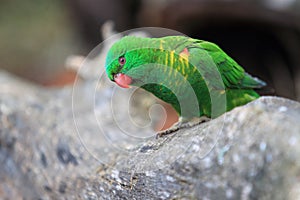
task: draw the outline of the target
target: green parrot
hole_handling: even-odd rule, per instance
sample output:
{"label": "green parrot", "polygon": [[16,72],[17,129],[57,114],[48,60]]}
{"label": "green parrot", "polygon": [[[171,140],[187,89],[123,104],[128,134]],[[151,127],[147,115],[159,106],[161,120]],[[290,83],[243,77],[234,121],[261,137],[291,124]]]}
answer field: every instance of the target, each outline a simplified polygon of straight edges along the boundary
{"label": "green parrot", "polygon": [[264,82],[247,74],[241,66],[230,57],[220,48],[215,44],[207,41],[191,38],[184,36],[170,36],[158,38],[144,38],[132,36],[126,36],[112,45],[107,55],[105,66],[109,79],[121,87],[126,88],[132,86],[136,86],[150,92],[160,99],[170,104],[177,112],[180,117],[178,122],[169,129],[159,133],[159,136],[173,132],[182,127],[192,126],[208,119],[215,118],[228,111],[258,98],[259,96],[254,90],[262,87],[266,85]]}

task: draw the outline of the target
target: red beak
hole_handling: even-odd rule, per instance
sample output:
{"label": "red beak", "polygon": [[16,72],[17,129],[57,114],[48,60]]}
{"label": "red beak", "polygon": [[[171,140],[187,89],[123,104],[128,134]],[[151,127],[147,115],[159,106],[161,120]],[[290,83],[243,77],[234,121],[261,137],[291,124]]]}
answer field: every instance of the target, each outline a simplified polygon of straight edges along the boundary
{"label": "red beak", "polygon": [[129,88],[131,83],[132,83],[132,78],[124,74],[120,73],[119,73],[115,75],[114,76],[114,80],[117,84],[118,85],[123,88]]}

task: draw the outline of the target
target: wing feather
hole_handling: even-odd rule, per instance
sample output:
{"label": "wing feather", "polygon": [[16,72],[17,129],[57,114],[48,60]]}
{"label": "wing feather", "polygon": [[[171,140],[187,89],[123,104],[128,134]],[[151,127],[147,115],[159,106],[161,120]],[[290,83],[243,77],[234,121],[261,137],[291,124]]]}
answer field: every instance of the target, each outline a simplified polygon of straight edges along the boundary
{"label": "wing feather", "polygon": [[213,69],[212,65],[216,65],[224,84],[228,88],[234,88],[232,89],[240,88],[244,89],[259,88],[265,86],[265,83],[257,78],[255,78],[246,73],[242,67],[230,57],[220,48],[216,44],[209,42],[201,40],[193,39],[189,39],[190,43],[187,47],[193,56],[193,60],[199,62],[201,66],[200,67],[203,71],[208,73]]}

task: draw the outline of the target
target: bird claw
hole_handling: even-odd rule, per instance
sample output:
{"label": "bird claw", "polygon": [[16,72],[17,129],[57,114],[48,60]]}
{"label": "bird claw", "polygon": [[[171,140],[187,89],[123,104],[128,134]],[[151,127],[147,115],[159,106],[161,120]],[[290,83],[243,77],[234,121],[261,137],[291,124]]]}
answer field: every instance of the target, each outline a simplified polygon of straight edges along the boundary
{"label": "bird claw", "polygon": [[177,125],[177,123],[174,124],[174,125],[167,129],[162,131],[159,131],[156,135],[156,139],[157,139],[164,136],[172,133],[178,131],[181,127]]}
{"label": "bird claw", "polygon": [[156,135],[156,139],[157,139],[166,135],[168,135],[177,131],[180,129],[185,128],[190,128],[199,124],[206,122],[210,120],[211,119],[205,116],[201,116],[203,117],[193,118],[189,120],[186,120],[180,119],[179,122],[176,123],[168,129],[161,131],[159,131]]}

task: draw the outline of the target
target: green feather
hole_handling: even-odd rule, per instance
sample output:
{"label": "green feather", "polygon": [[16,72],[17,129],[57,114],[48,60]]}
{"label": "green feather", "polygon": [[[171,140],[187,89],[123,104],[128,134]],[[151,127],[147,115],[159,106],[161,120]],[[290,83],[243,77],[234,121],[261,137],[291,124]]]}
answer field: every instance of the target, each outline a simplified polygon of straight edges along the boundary
{"label": "green feather", "polygon": [[[106,71],[110,79],[113,80],[114,74],[121,73],[131,77],[133,81],[132,85],[140,87],[152,93],[159,98],[173,106],[180,116],[187,118],[204,116],[211,117],[216,117],[237,106],[243,105],[259,97],[259,96],[253,89],[259,88],[265,86],[264,82],[247,74],[241,66],[230,57],[215,44],[210,42],[190,38],[182,36],[171,36],[160,38],[142,38],[131,36],[127,36],[114,44],[109,51],[106,60]],[[121,67],[117,60],[122,56],[126,57],[126,64]]]}

